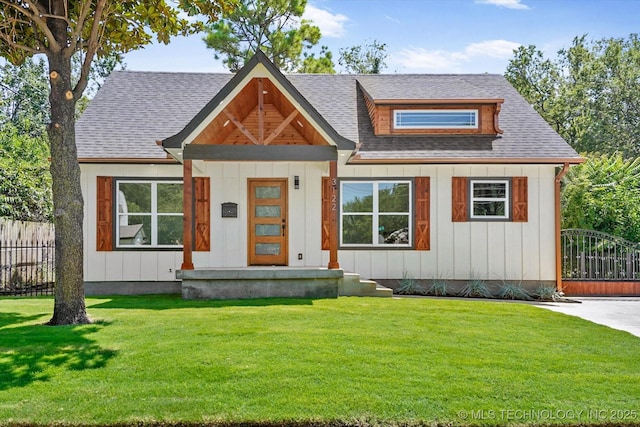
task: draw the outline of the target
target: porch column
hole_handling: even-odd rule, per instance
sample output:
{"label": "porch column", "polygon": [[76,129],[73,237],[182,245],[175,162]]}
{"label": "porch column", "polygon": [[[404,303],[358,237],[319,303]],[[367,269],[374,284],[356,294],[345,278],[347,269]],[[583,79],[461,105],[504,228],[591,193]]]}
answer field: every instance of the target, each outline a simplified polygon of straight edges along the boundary
{"label": "porch column", "polygon": [[338,218],[338,214],[337,205],[338,201],[337,196],[337,161],[333,160],[329,162],[329,167],[331,190],[330,199],[331,203],[329,223],[329,258],[328,269],[339,269],[340,267],[338,261],[338,228],[337,224]]}
{"label": "porch column", "polygon": [[193,270],[194,266],[192,260],[193,234],[193,187],[192,164],[192,160],[185,160],[183,162],[183,262],[181,268],[183,270]]}

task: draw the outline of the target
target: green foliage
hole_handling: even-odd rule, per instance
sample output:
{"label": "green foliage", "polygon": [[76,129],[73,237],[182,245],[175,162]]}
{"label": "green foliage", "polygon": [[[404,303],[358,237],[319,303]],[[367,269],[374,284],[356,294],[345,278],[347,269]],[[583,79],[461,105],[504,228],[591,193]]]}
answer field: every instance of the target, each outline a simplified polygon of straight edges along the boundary
{"label": "green foliage", "polygon": [[626,39],[611,38],[588,42],[586,36],[576,37],[571,47],[559,51],[556,59],[545,59],[543,54],[534,45],[518,47],[504,75],[561,136],[562,135],[578,152],[622,153],[624,157],[640,157],[640,65],[640,40],[636,34],[632,34]]}
{"label": "green foliage", "polygon": [[633,160],[624,160],[621,154],[603,155],[596,154],[587,157],[585,163],[572,167],[565,176],[562,192],[562,228],[580,228],[600,231],[640,243],[640,158]]}
{"label": "green foliage", "polygon": [[464,297],[477,298],[491,298],[492,295],[488,288],[486,282],[480,279],[471,279],[460,292],[459,295]]}
{"label": "green foliage", "polygon": [[365,44],[340,49],[338,62],[348,74],[380,74],[386,67],[385,59],[388,57],[386,50],[387,45],[374,39],[373,41],[363,43]]}
{"label": "green foliage", "polygon": [[448,294],[448,285],[446,281],[437,279],[435,280],[434,280],[431,286],[427,291],[427,295],[440,296],[447,296]]}
{"label": "green foliage", "polygon": [[502,299],[519,300],[532,300],[532,299],[528,292],[524,289],[518,284],[506,282],[501,285],[498,290],[496,294],[497,297]]}
{"label": "green foliage", "polygon": [[301,73],[318,74],[334,74],[335,72],[334,64],[332,58],[332,54],[326,46],[322,46],[321,51],[317,58],[314,53],[303,53],[304,59],[300,68],[298,71]]}
{"label": "green foliage", "polygon": [[37,61],[29,58],[20,67],[8,63],[0,67],[0,133],[9,133],[5,126],[11,124],[15,130],[16,135],[28,137],[40,137],[46,133],[45,125],[49,119],[49,87],[46,75],[46,63],[41,59]]}
{"label": "green foliage", "polygon": [[279,69],[288,72],[300,71],[311,72],[317,70],[333,72],[333,64],[324,47],[318,59],[312,54],[303,56],[303,51],[311,48],[319,42],[321,36],[320,29],[310,21],[301,19],[307,4],[307,0],[239,0],[237,6],[225,12],[220,20],[212,24],[204,40],[207,47],[213,50],[215,59],[222,59],[225,65],[233,72],[237,72],[258,50],[262,50]]}
{"label": "green foliage", "polygon": [[413,277],[409,276],[407,272],[404,272],[402,280],[400,282],[400,287],[397,289],[396,293],[403,295],[427,295],[427,290]]}
{"label": "green foliage", "polygon": [[533,295],[535,298],[541,301],[553,301],[556,294],[556,290],[555,287],[541,285],[541,286],[537,288]]}

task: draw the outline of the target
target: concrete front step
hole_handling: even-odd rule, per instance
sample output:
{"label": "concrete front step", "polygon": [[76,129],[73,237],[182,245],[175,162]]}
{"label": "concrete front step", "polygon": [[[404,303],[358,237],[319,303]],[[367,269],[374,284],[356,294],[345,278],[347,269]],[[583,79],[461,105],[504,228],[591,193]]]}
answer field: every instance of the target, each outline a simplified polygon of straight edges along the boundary
{"label": "concrete front step", "polygon": [[343,277],[339,282],[339,286],[338,290],[340,296],[360,296],[383,297],[392,297],[393,293],[392,289],[382,286],[371,280],[361,279],[359,274],[355,273],[349,273],[345,272]]}

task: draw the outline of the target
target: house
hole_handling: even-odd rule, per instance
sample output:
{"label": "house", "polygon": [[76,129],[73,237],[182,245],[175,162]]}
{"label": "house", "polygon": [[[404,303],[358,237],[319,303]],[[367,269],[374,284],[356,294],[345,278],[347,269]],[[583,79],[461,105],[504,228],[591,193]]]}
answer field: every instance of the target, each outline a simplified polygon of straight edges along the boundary
{"label": "house", "polygon": [[[107,80],[77,124],[77,142],[85,204],[85,277],[88,293],[182,292],[188,296],[212,296],[200,287],[234,280],[240,290],[232,296],[311,295],[289,293],[288,285],[308,279],[321,284],[323,295],[351,292],[334,284],[347,276],[390,284],[403,277],[461,282],[476,278],[523,283],[528,286],[559,283],[559,181],[570,165],[583,160],[500,75],[284,75],[259,51],[236,75],[115,71]],[[141,225],[142,243],[130,241],[133,224]]]}

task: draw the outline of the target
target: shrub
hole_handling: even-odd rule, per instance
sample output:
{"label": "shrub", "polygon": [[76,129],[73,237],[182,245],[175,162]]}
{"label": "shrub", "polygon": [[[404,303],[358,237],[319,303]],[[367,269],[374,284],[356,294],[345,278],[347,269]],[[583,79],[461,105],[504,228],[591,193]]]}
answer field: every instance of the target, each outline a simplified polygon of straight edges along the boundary
{"label": "shrub", "polygon": [[477,279],[471,279],[465,286],[458,295],[465,297],[480,298],[491,298],[492,296],[486,284],[483,280]]}
{"label": "shrub", "polygon": [[446,281],[440,280],[434,280],[431,286],[427,291],[428,296],[429,295],[438,296],[446,296],[448,293],[448,285]]}
{"label": "shrub", "polygon": [[397,294],[406,295],[427,295],[427,290],[415,279],[411,277],[405,272],[400,282],[400,287],[396,291]]}
{"label": "shrub", "polygon": [[516,300],[532,300],[531,296],[529,295],[527,291],[522,288],[519,284],[507,283],[503,283],[500,287],[497,293],[497,298]]}
{"label": "shrub", "polygon": [[542,285],[534,292],[536,293],[533,294],[536,299],[543,301],[553,301],[556,293],[555,287],[551,287]]}

